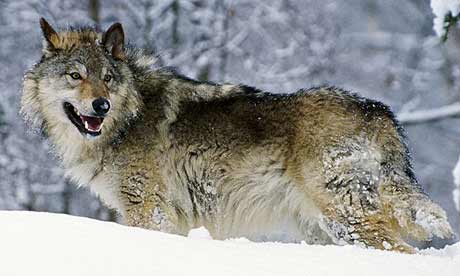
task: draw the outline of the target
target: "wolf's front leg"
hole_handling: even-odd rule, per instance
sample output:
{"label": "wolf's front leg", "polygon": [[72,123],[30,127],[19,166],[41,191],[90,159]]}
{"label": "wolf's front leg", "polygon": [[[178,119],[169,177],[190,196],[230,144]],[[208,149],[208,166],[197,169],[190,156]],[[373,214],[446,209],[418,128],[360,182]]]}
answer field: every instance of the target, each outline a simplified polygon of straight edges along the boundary
{"label": "wolf's front leg", "polygon": [[131,193],[124,187],[120,192],[125,195],[123,199],[124,203],[124,217],[126,225],[148,229],[175,233],[174,216],[160,199],[154,195],[149,195],[145,197],[138,196]]}

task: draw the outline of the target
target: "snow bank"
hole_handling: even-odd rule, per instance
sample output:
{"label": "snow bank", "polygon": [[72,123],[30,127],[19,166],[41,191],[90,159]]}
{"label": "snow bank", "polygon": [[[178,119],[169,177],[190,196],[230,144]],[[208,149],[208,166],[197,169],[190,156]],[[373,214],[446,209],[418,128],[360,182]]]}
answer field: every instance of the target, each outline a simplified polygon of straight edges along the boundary
{"label": "snow bank", "polygon": [[436,33],[440,37],[444,35],[444,19],[446,15],[450,12],[451,12],[452,16],[456,16],[459,14],[460,10],[460,0],[431,0],[431,7],[435,16],[434,20],[434,24],[433,27]]}
{"label": "snow bank", "polygon": [[410,255],[374,250],[368,250],[350,246],[314,246],[303,244],[253,243],[243,239],[224,241],[210,240],[204,229],[196,230],[186,237],[134,228],[83,218],[57,214],[10,211],[2,211],[0,215],[0,275],[44,275],[48,276],[59,275],[86,275],[137,275],[197,275],[202,276],[213,275],[261,275],[265,276],[274,275],[402,275],[406,276],[413,275],[421,276],[426,275],[459,275],[460,267],[460,243],[441,250],[426,250],[414,255]]}

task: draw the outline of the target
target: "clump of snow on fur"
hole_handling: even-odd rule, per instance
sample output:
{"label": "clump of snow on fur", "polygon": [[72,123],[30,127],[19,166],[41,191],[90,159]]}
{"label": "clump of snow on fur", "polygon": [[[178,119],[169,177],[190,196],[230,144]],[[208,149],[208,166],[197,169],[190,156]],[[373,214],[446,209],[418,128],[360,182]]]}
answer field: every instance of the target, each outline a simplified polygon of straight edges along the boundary
{"label": "clump of snow on fur", "polygon": [[433,215],[433,213],[427,212],[423,209],[419,209],[421,210],[417,210],[415,218],[415,223],[423,227],[427,232],[430,236],[431,239],[433,234],[434,235],[440,237],[445,237],[446,233],[446,232],[442,226],[442,220]]}
{"label": "clump of snow on fur", "polygon": [[460,0],[431,0],[431,7],[435,16],[434,20],[434,24],[433,27],[436,33],[440,37],[444,35],[445,27],[444,23],[444,19],[447,14],[451,13],[453,17],[454,16],[457,16],[460,12]]}
{"label": "clump of snow on fur", "polygon": [[385,241],[383,241],[382,244],[385,249],[389,250],[393,247],[392,246],[389,242]]}

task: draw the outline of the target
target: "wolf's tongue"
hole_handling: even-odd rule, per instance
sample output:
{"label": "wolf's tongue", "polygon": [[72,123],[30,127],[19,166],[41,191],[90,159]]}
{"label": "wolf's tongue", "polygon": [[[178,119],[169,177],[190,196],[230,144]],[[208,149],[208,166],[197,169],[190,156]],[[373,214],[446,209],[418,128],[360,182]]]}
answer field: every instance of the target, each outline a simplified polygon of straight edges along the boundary
{"label": "wolf's tongue", "polygon": [[86,128],[93,131],[99,131],[102,124],[103,120],[102,118],[86,116],[81,115],[80,117],[84,123]]}

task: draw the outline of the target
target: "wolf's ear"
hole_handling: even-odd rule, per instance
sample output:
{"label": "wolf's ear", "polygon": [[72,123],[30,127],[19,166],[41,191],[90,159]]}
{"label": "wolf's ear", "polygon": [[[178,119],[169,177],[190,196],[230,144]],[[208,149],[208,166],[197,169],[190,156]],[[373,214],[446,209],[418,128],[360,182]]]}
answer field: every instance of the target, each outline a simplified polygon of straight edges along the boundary
{"label": "wolf's ear", "polygon": [[40,24],[45,40],[44,51],[46,52],[50,52],[56,49],[56,47],[59,41],[59,36],[57,33],[51,26],[44,18],[40,18]]}
{"label": "wolf's ear", "polygon": [[112,25],[111,25],[108,30],[104,33],[102,39],[102,43],[111,53],[114,58],[122,60],[125,58],[124,47],[124,32],[121,24],[120,23],[116,23]]}

